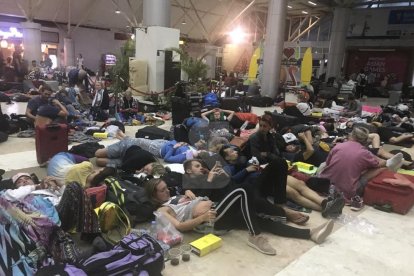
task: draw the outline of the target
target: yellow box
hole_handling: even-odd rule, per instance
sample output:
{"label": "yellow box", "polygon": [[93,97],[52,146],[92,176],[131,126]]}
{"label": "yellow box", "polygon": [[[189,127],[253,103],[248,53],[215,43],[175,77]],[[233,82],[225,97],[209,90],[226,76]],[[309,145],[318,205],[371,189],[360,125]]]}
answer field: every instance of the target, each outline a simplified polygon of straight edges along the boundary
{"label": "yellow box", "polygon": [[212,234],[210,234],[203,236],[203,237],[192,242],[190,244],[192,247],[192,251],[196,254],[201,257],[222,246],[222,239]]}
{"label": "yellow box", "polygon": [[310,164],[303,162],[295,162],[294,165],[296,165],[298,168],[299,169],[309,170],[310,171],[314,169],[314,166],[311,164]]}
{"label": "yellow box", "polygon": [[321,112],[315,112],[311,113],[311,116],[314,117],[322,117],[323,115],[323,113]]}
{"label": "yellow box", "polygon": [[95,138],[105,139],[108,138],[108,133],[104,132],[105,133],[95,132],[93,135],[94,139]]}

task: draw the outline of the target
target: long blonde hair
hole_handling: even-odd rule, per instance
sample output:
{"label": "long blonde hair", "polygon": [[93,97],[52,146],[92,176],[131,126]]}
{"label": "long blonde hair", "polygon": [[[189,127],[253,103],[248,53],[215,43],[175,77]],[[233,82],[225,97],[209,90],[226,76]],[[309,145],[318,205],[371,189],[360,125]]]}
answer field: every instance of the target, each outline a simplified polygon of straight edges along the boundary
{"label": "long blonde hair", "polygon": [[146,193],[151,203],[157,208],[162,204],[156,197],[157,186],[163,181],[161,178],[153,178],[149,180],[144,184],[144,185]]}

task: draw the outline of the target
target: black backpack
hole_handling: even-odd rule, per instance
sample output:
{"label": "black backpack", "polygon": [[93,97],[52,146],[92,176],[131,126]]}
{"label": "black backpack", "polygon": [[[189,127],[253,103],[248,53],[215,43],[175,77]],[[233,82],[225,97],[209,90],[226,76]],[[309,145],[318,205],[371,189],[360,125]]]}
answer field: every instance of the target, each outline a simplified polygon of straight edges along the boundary
{"label": "black backpack", "polygon": [[127,180],[123,180],[113,177],[108,177],[104,180],[108,188],[107,193],[106,200],[117,204],[127,213],[133,223],[139,223],[149,221],[154,218],[153,212],[155,211],[155,208],[147,196],[144,188],[133,183]]}
{"label": "black backpack", "polygon": [[104,148],[104,146],[96,142],[87,142],[77,145],[73,146],[69,151],[71,153],[79,155],[87,158],[91,158],[95,157],[95,152],[99,149]]}

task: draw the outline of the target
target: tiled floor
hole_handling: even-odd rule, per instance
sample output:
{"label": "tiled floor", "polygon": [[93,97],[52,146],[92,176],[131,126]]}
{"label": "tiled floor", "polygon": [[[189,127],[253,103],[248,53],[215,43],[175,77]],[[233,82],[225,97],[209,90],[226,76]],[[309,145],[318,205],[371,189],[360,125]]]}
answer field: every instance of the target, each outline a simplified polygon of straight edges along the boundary
{"label": "tiled floor", "polygon": [[[223,237],[223,246],[219,249],[204,257],[198,258],[194,254],[189,262],[173,267],[167,262],[163,275],[261,275],[351,275],[414,275],[414,265],[412,258],[414,251],[414,210],[405,216],[381,212],[370,207],[366,207],[362,212],[355,213],[347,209],[342,220],[336,222],[334,233],[321,245],[316,245],[310,241],[291,239],[265,234],[279,253],[275,256],[267,256],[259,253],[246,245],[247,231],[232,231]],[[19,138],[11,136],[7,142],[0,144],[0,168],[11,170],[25,169],[29,171],[37,166],[34,147],[34,139],[28,138]],[[25,104],[1,105],[4,113],[24,113]],[[311,219],[306,227],[314,227],[325,221],[318,212],[311,212]],[[184,235],[186,241],[192,241],[202,235],[194,233],[189,233]],[[385,104],[386,99],[369,99],[369,105]],[[127,134],[133,136],[139,127],[127,127]],[[254,112],[260,115],[265,110],[271,110],[275,108],[254,108]],[[171,122],[167,122],[162,127],[169,130]],[[107,145],[116,141],[107,140],[102,143]]]}

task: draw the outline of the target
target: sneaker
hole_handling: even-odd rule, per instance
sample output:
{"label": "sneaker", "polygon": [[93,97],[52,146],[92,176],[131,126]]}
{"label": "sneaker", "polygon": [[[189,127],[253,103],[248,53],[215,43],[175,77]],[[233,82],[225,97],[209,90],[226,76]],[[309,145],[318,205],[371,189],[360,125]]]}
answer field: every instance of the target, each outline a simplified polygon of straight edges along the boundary
{"label": "sneaker", "polygon": [[342,197],[337,197],[327,202],[326,206],[325,207],[323,211],[322,209],[322,216],[325,218],[335,218],[339,217],[342,213],[342,210],[345,205],[345,199]]}
{"label": "sneaker", "polygon": [[276,255],[276,250],[269,244],[268,240],[264,237],[259,235],[260,236],[249,236],[248,242],[247,243],[250,247],[254,248],[264,254],[269,255]]}
{"label": "sneaker", "polygon": [[363,199],[359,196],[355,196],[351,198],[350,209],[353,211],[360,211],[364,206]]}

